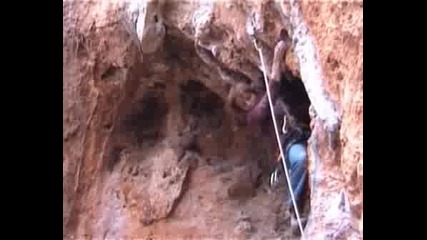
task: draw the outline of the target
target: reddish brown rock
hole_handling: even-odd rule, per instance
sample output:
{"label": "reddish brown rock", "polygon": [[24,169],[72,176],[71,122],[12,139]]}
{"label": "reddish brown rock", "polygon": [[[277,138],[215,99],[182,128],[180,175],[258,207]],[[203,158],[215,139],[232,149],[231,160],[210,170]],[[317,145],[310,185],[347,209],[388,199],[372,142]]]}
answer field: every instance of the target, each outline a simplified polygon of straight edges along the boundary
{"label": "reddish brown rock", "polygon": [[[291,238],[288,227],[277,227],[278,219],[289,219],[283,209],[285,188],[265,192],[268,179],[267,162],[276,157],[276,146],[268,146],[267,142],[254,136],[240,120],[241,115],[228,107],[229,92],[243,84],[250,88],[262,86],[259,56],[248,33],[249,15],[255,18],[254,26],[269,69],[274,44],[282,27],[292,30],[288,12],[281,18],[281,8],[268,1],[183,1],[154,1],[150,4],[134,1],[93,1],[72,0],[63,2],[63,146],[63,220],[64,238],[126,238],[157,239],[185,238],[196,239],[210,238],[265,239]],[[363,180],[363,3],[335,1],[317,3],[300,1],[303,19],[308,26],[319,55],[324,91],[338,106],[341,124],[336,141],[329,137],[322,121],[314,119],[309,155],[311,172],[317,174],[311,201],[313,207],[307,227],[307,236],[337,238],[346,235],[350,238],[362,239]],[[233,182],[243,165],[253,174],[247,178],[261,183],[259,187],[239,186],[243,181],[236,183],[235,192],[251,193],[243,203],[229,198],[227,187]],[[340,220],[342,216],[324,208],[341,205],[352,213],[346,218],[350,224],[328,227],[327,223]],[[195,149],[206,164],[195,164],[187,158],[181,158],[180,146]],[[291,48],[285,61],[294,73],[300,73],[297,55]],[[246,222],[235,227],[242,211],[250,217],[250,232]],[[198,139],[179,137],[184,130],[188,131]],[[335,231],[338,235],[327,235]]]}

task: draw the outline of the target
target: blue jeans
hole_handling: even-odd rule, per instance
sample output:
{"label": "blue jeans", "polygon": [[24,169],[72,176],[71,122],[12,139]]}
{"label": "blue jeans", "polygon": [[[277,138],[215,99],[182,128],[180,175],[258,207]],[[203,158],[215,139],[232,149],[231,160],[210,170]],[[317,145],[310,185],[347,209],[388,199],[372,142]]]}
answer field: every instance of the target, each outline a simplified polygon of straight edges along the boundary
{"label": "blue jeans", "polygon": [[[301,198],[304,193],[304,190],[308,171],[307,168],[307,155],[306,148],[305,144],[299,143],[295,143],[290,146],[287,152],[287,160],[288,167],[290,164],[290,179],[293,191],[298,208],[299,207]],[[288,206],[293,206],[292,199],[289,193]]]}

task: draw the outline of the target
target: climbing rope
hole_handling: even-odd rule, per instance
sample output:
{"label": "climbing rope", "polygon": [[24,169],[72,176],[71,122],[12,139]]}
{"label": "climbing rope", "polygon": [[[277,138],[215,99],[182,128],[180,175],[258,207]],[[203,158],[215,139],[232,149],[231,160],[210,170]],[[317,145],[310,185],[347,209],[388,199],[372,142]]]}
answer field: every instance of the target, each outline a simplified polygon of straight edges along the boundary
{"label": "climbing rope", "polygon": [[253,41],[254,45],[258,52],[260,57],[263,70],[264,81],[266,86],[268,100],[271,114],[273,121],[276,138],[278,144],[285,173],[287,181],[290,191],[291,197],[296,215],[297,220],[298,224],[301,234],[301,238],[305,240],[305,237],[301,221],[296,202],[292,189],[292,187],[289,176],[284,156],[284,152],[281,143],[277,126],[277,122],[275,117],[273,105],[270,92],[268,81],[266,73],[266,70],[264,61],[262,51],[258,46],[256,42],[256,39],[254,37]]}

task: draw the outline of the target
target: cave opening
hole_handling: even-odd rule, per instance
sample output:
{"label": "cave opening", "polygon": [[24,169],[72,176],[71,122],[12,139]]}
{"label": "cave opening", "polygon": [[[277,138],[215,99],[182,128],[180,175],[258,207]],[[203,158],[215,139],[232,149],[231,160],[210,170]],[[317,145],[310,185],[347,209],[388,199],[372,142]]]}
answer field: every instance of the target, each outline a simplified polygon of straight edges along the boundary
{"label": "cave opening", "polygon": [[224,115],[223,109],[225,104],[221,97],[212,91],[199,81],[193,80],[189,80],[185,83],[180,85],[180,99],[184,114],[195,117],[201,121],[206,123],[206,127],[212,127],[217,128],[221,126]]}
{"label": "cave opening", "polygon": [[125,110],[119,118],[119,124],[117,128],[114,132],[113,140],[112,141],[105,167],[111,172],[120,160],[122,152],[126,149],[128,150],[134,147],[140,148],[149,147],[153,147],[165,137],[166,130],[165,128],[169,107],[166,101],[165,93],[165,85],[160,83],[156,83],[146,89],[143,95],[139,95],[134,99],[131,102],[130,108]]}
{"label": "cave opening", "polygon": [[162,84],[155,84],[154,86],[147,90],[143,96],[132,104],[132,109],[130,113],[124,117],[124,121],[121,123],[132,133],[137,144],[147,143],[151,145],[155,144],[164,136],[166,117],[169,110],[164,94],[164,90],[165,86]]}
{"label": "cave opening", "polygon": [[281,81],[280,92],[280,96],[283,101],[287,106],[290,116],[295,120],[297,125],[303,128],[303,130],[310,131],[311,133],[310,125],[310,121],[309,108],[311,104],[308,94],[302,81],[300,77],[289,70],[285,70],[287,71],[282,72]]}
{"label": "cave opening", "polygon": [[[281,78],[280,93],[281,100],[285,103],[289,115],[290,123],[287,123],[299,128],[309,134],[304,142],[307,147],[307,141],[311,134],[311,130],[310,126],[311,118],[309,112],[311,102],[301,77],[287,69],[286,71],[282,72]],[[301,201],[298,205],[302,208],[300,214],[306,218],[310,211],[310,190],[309,177],[307,173],[305,180],[304,189]],[[287,185],[285,177],[280,182],[286,186],[286,194],[289,195],[289,189]],[[283,169],[283,167],[279,170],[282,171],[282,176],[284,176]],[[283,119],[279,119],[280,123],[283,124]]]}
{"label": "cave opening", "polygon": [[[177,77],[176,84],[172,81],[164,83],[155,83],[153,87],[148,87],[144,84],[130,103],[130,111],[126,110],[121,118],[125,120],[119,124],[128,130],[120,134],[134,139],[133,146],[128,147],[121,143],[115,146],[120,140],[115,140],[110,153],[112,159],[110,169],[120,160],[120,152],[127,148],[128,155],[124,159],[131,164],[136,164],[147,169],[151,168],[149,154],[172,146],[178,157],[180,162],[184,162],[182,157],[192,154],[200,156],[195,160],[191,160],[191,170],[186,181],[196,176],[201,176],[205,171],[211,173],[213,177],[206,177],[205,189],[212,185],[216,189],[224,189],[225,200],[243,199],[247,200],[258,198],[253,201],[247,201],[243,204],[245,209],[257,209],[267,212],[273,216],[285,220],[286,212],[270,213],[269,210],[255,205],[259,201],[269,201],[277,208],[285,203],[284,197],[288,195],[286,181],[283,174],[281,189],[275,192],[275,197],[268,196],[264,191],[268,184],[268,177],[270,173],[265,166],[275,161],[274,151],[277,150],[277,143],[263,142],[263,139],[252,137],[252,133],[247,133],[248,125],[233,122],[234,118],[243,115],[245,111],[231,112],[227,109],[227,98],[221,92],[217,93],[204,82],[214,80],[216,75],[190,74]],[[288,105],[289,112],[301,123],[309,128],[310,124],[309,108],[311,104],[304,86],[299,76],[289,71],[282,72],[280,95],[284,103]],[[164,61],[172,67],[200,71],[182,55],[190,55],[191,51],[181,53],[182,49],[176,47],[177,43],[184,42],[181,38],[177,38],[176,42],[167,41],[168,45]],[[227,211],[233,214],[236,209],[234,201],[224,201]],[[202,191],[192,184],[193,192],[211,194],[220,194],[214,191]],[[186,197],[176,201],[185,206]],[[147,70],[145,77],[152,79],[155,75],[147,75],[152,70]],[[165,170],[161,175],[162,179],[169,177]],[[182,44],[185,49],[193,45]],[[283,120],[283,116],[277,119],[279,124]],[[177,126],[168,128],[171,122]],[[251,89],[253,93],[258,94],[258,90]],[[165,87],[167,83],[174,86]],[[178,111],[172,109],[179,106]],[[189,190],[185,189],[182,196]],[[273,200],[280,197],[280,201]],[[160,143],[159,147],[152,148]],[[266,93],[264,88],[261,93]]]}

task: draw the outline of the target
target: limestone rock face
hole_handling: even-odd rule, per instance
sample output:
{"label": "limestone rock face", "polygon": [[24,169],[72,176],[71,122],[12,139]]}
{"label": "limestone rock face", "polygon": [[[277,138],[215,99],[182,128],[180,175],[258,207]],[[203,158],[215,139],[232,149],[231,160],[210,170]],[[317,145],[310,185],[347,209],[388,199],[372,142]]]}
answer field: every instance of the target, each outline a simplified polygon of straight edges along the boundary
{"label": "limestone rock face", "polygon": [[109,0],[97,1],[63,0],[63,227],[65,239],[182,239],[294,239],[285,209],[286,185],[271,189],[267,184],[272,163],[276,160],[277,146],[257,136],[241,122],[242,114],[231,106],[230,99],[242,93],[242,88],[258,88],[263,86],[261,61],[250,34],[254,34],[263,53],[269,75],[274,47],[281,29],[285,28],[293,37],[285,61],[292,73],[301,77],[312,103],[312,134],[309,143],[311,210],[304,234],[307,239],[362,239],[363,173],[363,1],[357,1],[212,1],[161,1]]}

